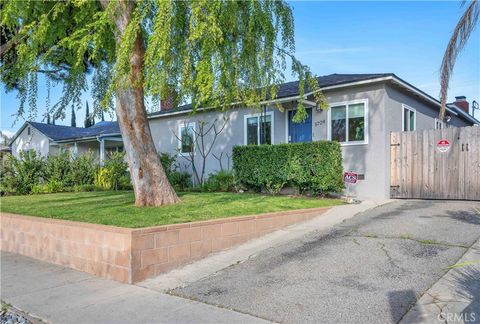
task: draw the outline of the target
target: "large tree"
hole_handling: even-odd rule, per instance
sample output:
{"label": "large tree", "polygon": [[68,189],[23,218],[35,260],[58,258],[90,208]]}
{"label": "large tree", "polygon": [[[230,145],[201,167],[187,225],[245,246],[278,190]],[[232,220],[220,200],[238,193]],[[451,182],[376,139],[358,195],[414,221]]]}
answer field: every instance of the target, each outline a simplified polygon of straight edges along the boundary
{"label": "large tree", "polygon": [[[227,109],[235,102],[258,108],[265,99],[274,99],[276,95],[276,84],[283,82],[288,59],[291,64],[291,71],[300,81],[299,92],[302,97],[307,85],[312,90],[318,90],[316,80],[294,56],[294,28],[291,8],[285,2],[268,0],[232,1],[228,0],[216,1],[205,0],[187,1],[83,1],[79,0],[51,1],[1,1],[2,46],[1,51],[1,78],[7,89],[18,89],[20,99],[19,115],[25,114],[25,109],[36,109],[37,74],[42,73],[50,82],[63,84],[63,96],[53,108],[57,116],[63,116],[65,108],[70,103],[80,107],[80,96],[87,89],[86,74],[93,71],[91,92],[95,102],[102,103],[93,110],[115,108],[123,138],[136,198],[135,202],[137,206],[170,204],[178,201],[178,197],[170,185],[157,155],[148,123],[144,97],[149,96],[156,100],[173,95],[177,103],[191,101],[195,107],[206,106]],[[304,120],[306,113],[300,100],[295,120]],[[28,100],[28,108],[24,107]]]}
{"label": "large tree", "polygon": [[449,82],[459,53],[461,52],[478,23],[480,15],[480,6],[477,0],[463,1],[462,6],[466,6],[465,11],[456,26],[449,41],[448,45],[445,51],[441,67],[441,90],[440,92],[441,106],[439,118],[444,121],[446,106]]}

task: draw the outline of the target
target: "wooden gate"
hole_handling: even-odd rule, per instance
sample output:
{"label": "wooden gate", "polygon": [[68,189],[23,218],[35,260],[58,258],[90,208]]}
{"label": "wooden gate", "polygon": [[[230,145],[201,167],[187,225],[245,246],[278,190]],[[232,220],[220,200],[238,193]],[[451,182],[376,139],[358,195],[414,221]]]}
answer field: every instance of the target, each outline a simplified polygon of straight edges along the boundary
{"label": "wooden gate", "polygon": [[480,127],[454,127],[450,128],[407,132],[391,132],[391,198],[455,199],[468,200],[480,200]]}

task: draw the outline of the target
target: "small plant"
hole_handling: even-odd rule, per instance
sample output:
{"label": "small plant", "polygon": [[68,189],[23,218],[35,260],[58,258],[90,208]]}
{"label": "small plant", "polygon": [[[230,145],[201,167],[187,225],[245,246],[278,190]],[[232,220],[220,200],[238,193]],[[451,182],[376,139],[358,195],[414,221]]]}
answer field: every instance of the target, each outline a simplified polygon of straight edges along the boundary
{"label": "small plant", "polygon": [[129,188],[127,187],[131,185],[130,179],[127,174],[127,164],[124,159],[124,153],[116,152],[111,155],[110,159],[105,162],[105,166],[98,169],[96,173],[94,181],[94,185],[104,189],[110,190],[112,189],[116,190]]}
{"label": "small plant", "polygon": [[191,187],[192,186],[191,175],[186,172],[172,171],[169,176],[169,180],[170,184],[174,187],[175,190],[179,190],[180,191],[185,190]]}
{"label": "small plant", "polygon": [[235,187],[235,178],[233,172],[229,171],[220,171],[216,173],[211,173],[202,188],[204,191],[215,192],[226,192],[233,191]]}

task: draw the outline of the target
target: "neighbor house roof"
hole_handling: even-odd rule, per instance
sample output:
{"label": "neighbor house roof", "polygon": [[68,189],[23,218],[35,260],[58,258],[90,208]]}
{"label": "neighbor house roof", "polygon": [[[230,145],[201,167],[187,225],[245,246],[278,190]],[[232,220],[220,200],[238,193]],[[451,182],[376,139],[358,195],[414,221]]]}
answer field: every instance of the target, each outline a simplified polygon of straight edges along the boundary
{"label": "neighbor house roof", "polygon": [[65,141],[88,138],[94,138],[99,136],[112,135],[120,135],[120,131],[118,122],[104,121],[98,123],[88,128],[73,127],[60,125],[56,125],[36,122],[31,121],[27,121],[19,130],[11,140],[10,145],[15,140],[27,125],[29,125],[33,127],[53,141]]}
{"label": "neighbor house roof", "polygon": [[[344,87],[350,87],[377,82],[390,82],[421,98],[438,108],[440,107],[440,102],[435,98],[400,78],[393,73],[375,73],[373,74],[333,74],[317,77],[318,83],[321,90],[327,90]],[[285,83],[279,85],[276,100],[294,99],[298,99],[299,93],[299,80]],[[177,114],[186,113],[193,110],[192,104],[186,104],[173,109],[154,112],[150,113],[148,117],[153,118]],[[473,124],[480,124],[480,122],[460,109],[447,104],[447,111]],[[307,89],[304,95],[309,95],[313,93]],[[203,107],[198,110],[208,109],[211,107]]]}

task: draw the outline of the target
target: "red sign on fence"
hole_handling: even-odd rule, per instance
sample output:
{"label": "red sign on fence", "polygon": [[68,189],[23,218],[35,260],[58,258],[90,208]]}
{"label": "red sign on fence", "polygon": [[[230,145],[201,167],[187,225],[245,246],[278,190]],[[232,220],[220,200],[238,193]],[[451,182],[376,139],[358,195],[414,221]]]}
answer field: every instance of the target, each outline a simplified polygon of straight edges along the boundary
{"label": "red sign on fence", "polygon": [[437,148],[439,151],[443,153],[448,151],[450,147],[450,144],[448,140],[446,139],[442,139],[437,142]]}
{"label": "red sign on fence", "polygon": [[358,181],[358,174],[353,172],[345,172],[343,176],[343,179],[345,183],[349,183],[354,184]]}

